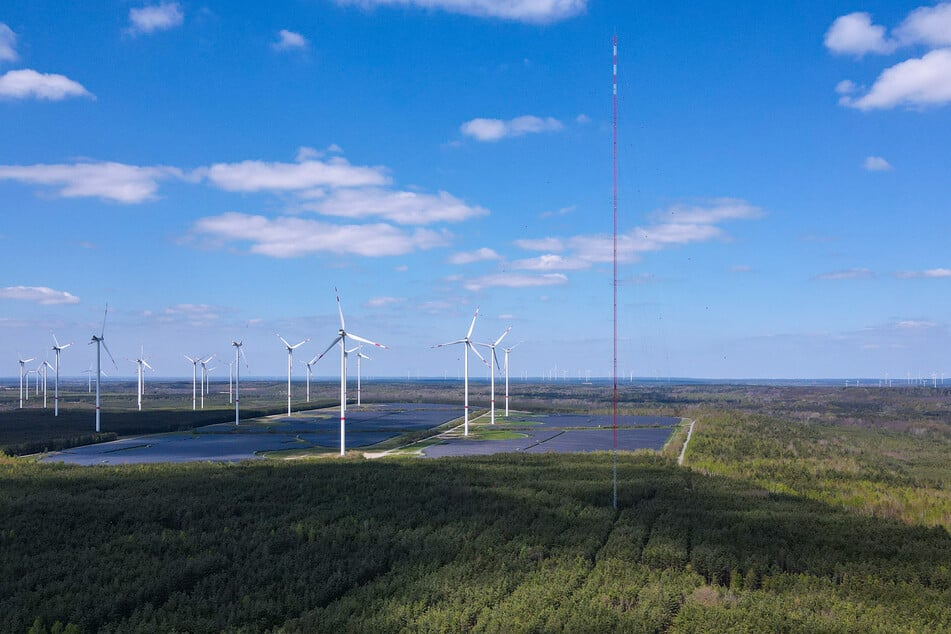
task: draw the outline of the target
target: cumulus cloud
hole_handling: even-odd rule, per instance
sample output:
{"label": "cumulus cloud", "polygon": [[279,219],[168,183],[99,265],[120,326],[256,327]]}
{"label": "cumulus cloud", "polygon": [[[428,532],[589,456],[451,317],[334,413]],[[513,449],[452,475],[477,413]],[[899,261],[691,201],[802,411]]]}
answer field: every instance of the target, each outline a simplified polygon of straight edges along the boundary
{"label": "cumulus cloud", "polygon": [[131,8],[129,12],[130,27],[126,31],[132,35],[147,34],[157,31],[168,30],[181,25],[184,19],[184,14],[179,2],[163,2],[157,5],[151,5],[138,8]]}
{"label": "cumulus cloud", "polygon": [[462,124],[459,129],[463,134],[483,142],[493,142],[506,138],[517,137],[529,134],[562,130],[563,124],[558,120],[551,117],[543,118],[531,115],[526,115],[507,120],[484,118],[476,118]]}
{"label": "cumulus cloud", "polygon": [[343,158],[337,157],[326,161],[314,160],[305,160],[294,163],[273,163],[249,160],[238,163],[219,163],[197,171],[201,175],[207,177],[210,182],[223,190],[240,192],[275,191],[291,191],[323,186],[342,187],[370,186],[387,184],[389,180],[382,168],[376,167],[353,166]]}
{"label": "cumulus cloud", "polygon": [[938,326],[935,322],[920,320],[905,320],[897,322],[896,327],[900,329],[912,330],[929,329]]}
{"label": "cumulus cloud", "polygon": [[889,171],[893,169],[890,163],[884,158],[876,156],[870,156],[865,159],[863,166],[866,171]]}
{"label": "cumulus cloud", "polygon": [[852,268],[852,269],[833,271],[815,276],[813,279],[818,280],[866,280],[875,278],[874,272],[866,268]]}
{"label": "cumulus cloud", "polygon": [[371,257],[399,255],[448,245],[448,233],[422,229],[407,231],[383,223],[362,225],[337,225],[295,217],[268,218],[263,216],[230,212],[217,216],[202,218],[195,223],[192,232],[195,237],[207,239],[222,245],[233,243],[247,243],[249,252],[276,258],[289,258],[321,253],[357,255]]}
{"label": "cumulus cloud", "polygon": [[[618,235],[617,245],[618,259],[622,262],[637,261],[642,253],[662,250],[669,247],[726,238],[727,234],[716,224],[728,221],[759,218],[764,214],[761,209],[741,200],[729,198],[718,198],[704,205],[679,204],[650,213],[650,218],[655,222],[645,227],[638,227]],[[513,262],[513,267],[528,270],[569,270],[585,268],[595,264],[614,261],[614,237],[607,234],[588,234],[564,238],[548,237],[540,239],[526,239],[514,241],[517,247],[527,250],[548,252],[541,256]]]}
{"label": "cumulus cloud", "polygon": [[381,297],[377,297],[369,299],[364,306],[368,308],[380,308],[400,304],[406,302],[406,298],[400,297],[385,296]]}
{"label": "cumulus cloud", "polygon": [[75,304],[80,302],[79,298],[69,292],[56,290],[46,287],[15,286],[11,287],[0,288],[0,299],[8,299],[34,302],[43,305]]}
{"label": "cumulus cloud", "polygon": [[95,97],[81,84],[62,75],[56,74],[44,74],[31,69],[9,71],[0,77],[0,99],[38,99],[50,101],[60,101],[70,97]]}
{"label": "cumulus cloud", "polygon": [[319,201],[304,205],[304,208],[325,215],[355,219],[371,217],[377,217],[400,224],[421,225],[443,222],[461,222],[490,213],[482,207],[468,205],[443,190],[435,194],[372,188],[336,190]]}
{"label": "cumulus cloud", "polygon": [[16,35],[9,26],[0,21],[0,61],[16,61],[18,57],[16,51]]}
{"label": "cumulus cloud", "polygon": [[221,308],[206,304],[194,304],[184,303],[167,307],[157,318],[160,322],[170,323],[182,321],[194,326],[210,325],[219,321]]}
{"label": "cumulus cloud", "polygon": [[885,54],[893,52],[897,47],[897,43],[886,38],[886,31],[885,27],[873,24],[869,13],[862,12],[856,12],[837,18],[825,34],[824,44],[830,51],[840,54],[852,54],[860,57],[868,53],[878,53]]}
{"label": "cumulus cloud", "polygon": [[12,180],[27,183],[57,187],[59,196],[66,198],[95,197],[127,204],[138,203],[155,198],[159,180],[172,178],[179,179],[184,177],[182,171],[175,168],[162,166],[142,167],[111,162],[88,162],[72,164],[42,164],[26,166],[0,165],[0,180]]}
{"label": "cumulus cloud", "polygon": [[492,249],[484,247],[472,251],[453,254],[449,259],[449,263],[459,265],[468,264],[481,261],[493,260],[497,260],[502,257]]}
{"label": "cumulus cloud", "polygon": [[476,291],[491,287],[524,288],[567,284],[568,279],[564,274],[558,273],[536,275],[516,273],[500,273],[480,277],[467,281],[464,286],[471,291]]}
{"label": "cumulus cloud", "polygon": [[366,9],[382,6],[413,6],[425,9],[435,9],[452,13],[530,23],[545,24],[563,20],[581,14],[586,8],[587,0],[506,0],[502,2],[495,0],[336,0],[339,5],[353,5]]}
{"label": "cumulus cloud", "polygon": [[923,44],[938,47],[951,45],[951,2],[943,2],[931,7],[921,7],[911,12],[906,18],[894,31],[897,39],[906,44]]}
{"label": "cumulus cloud", "polygon": [[308,41],[305,37],[298,33],[284,29],[278,32],[278,41],[273,44],[274,49],[279,51],[302,50],[306,49],[309,45]]}
{"label": "cumulus cloud", "polygon": [[921,271],[904,271],[896,273],[894,277],[901,279],[928,279],[951,278],[951,269],[945,268],[937,268]]}
{"label": "cumulus cloud", "polygon": [[930,51],[922,57],[910,59],[892,66],[881,73],[867,94],[857,98],[841,97],[840,104],[866,111],[877,109],[886,109],[902,106],[917,108],[940,105],[951,102],[951,48]]}
{"label": "cumulus cloud", "polygon": [[854,93],[858,88],[854,82],[850,80],[843,80],[838,82],[835,88],[835,93],[842,95],[846,95]]}

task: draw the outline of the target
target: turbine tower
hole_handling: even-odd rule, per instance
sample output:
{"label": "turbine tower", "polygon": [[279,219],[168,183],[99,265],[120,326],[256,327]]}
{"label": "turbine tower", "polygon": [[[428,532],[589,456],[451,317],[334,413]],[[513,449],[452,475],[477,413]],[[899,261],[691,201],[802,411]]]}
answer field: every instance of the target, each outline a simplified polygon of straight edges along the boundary
{"label": "turbine tower", "polygon": [[287,415],[291,417],[291,382],[293,362],[293,351],[297,348],[308,342],[309,338],[305,339],[298,343],[292,345],[279,334],[277,334],[278,337],[284,345],[288,354],[287,371],[288,369],[287,388]]}
{"label": "turbine tower", "polygon": [[202,369],[201,374],[201,409],[204,410],[204,397],[207,391],[206,387],[207,385],[207,374],[208,372],[207,363],[210,362],[215,355],[214,354],[204,359],[198,359],[198,363],[200,364]]}
{"label": "turbine tower", "polygon": [[47,406],[47,374],[49,369],[53,369],[53,366],[49,364],[48,360],[44,360],[40,367],[43,372],[43,388],[44,402],[43,404],[44,410]]}
{"label": "turbine tower", "polygon": [[[18,355],[18,361],[20,369],[20,384],[19,407],[23,409],[24,393],[23,387],[24,372],[24,368],[26,363],[32,362],[36,358],[23,359]],[[28,399],[28,393],[29,387],[27,381],[27,401]]]}
{"label": "turbine tower", "polygon": [[101,431],[100,418],[101,406],[100,402],[101,388],[101,349],[104,348],[117,370],[119,368],[105,343],[104,336],[104,331],[106,320],[108,313],[108,305],[106,305],[101,331],[99,336],[93,335],[88,345],[96,344],[96,378],[95,423],[95,430],[97,433]]}
{"label": "turbine tower", "polygon": [[335,287],[336,298],[341,325],[337,335],[333,342],[313,361],[315,362],[324,356],[339,342],[341,353],[341,384],[340,393],[341,397],[340,412],[340,456],[345,455],[345,426],[346,404],[346,380],[347,338],[363,343],[385,349],[387,346],[347,332],[345,326],[345,322],[339,297],[339,293]]}
{"label": "turbine tower", "polygon": [[309,404],[310,400],[310,383],[312,374],[312,370],[313,366],[318,359],[320,355],[315,355],[315,357],[308,362],[302,362],[306,368],[306,400]]}
{"label": "turbine tower", "polygon": [[491,424],[495,425],[495,371],[497,367],[501,372],[496,353],[496,348],[510,331],[512,327],[508,327],[495,342],[490,344],[486,343],[477,344],[491,349],[492,362],[489,363],[491,377],[490,418]]}
{"label": "turbine tower", "polygon": [[138,411],[142,411],[142,402],[144,391],[144,375],[143,366],[154,372],[154,370],[148,363],[144,355],[144,346],[140,352],[140,358],[131,361],[137,364],[137,397]]}
{"label": "turbine tower", "polygon": [[235,348],[235,360],[234,364],[235,370],[235,390],[234,394],[235,414],[235,425],[238,426],[240,417],[240,400],[239,396],[240,378],[240,373],[239,352],[241,357],[244,358],[246,366],[247,368],[247,360],[242,348],[243,342],[232,340],[232,344]]}
{"label": "turbine tower", "polygon": [[470,349],[485,363],[487,363],[475,347],[471,341],[471,337],[477,317],[478,317],[479,307],[477,307],[468,331],[465,338],[437,345],[431,347],[435,348],[458,344],[464,344],[464,436],[468,436],[469,418],[469,394],[468,353]]}
{"label": "turbine tower", "polygon": [[509,417],[509,353],[521,343],[520,342],[508,348],[503,348],[504,356],[505,387],[505,416]]}
{"label": "turbine tower", "polygon": [[371,358],[361,352],[362,346],[359,346],[350,352],[356,351],[357,355],[357,406],[361,406],[361,360],[364,359],[371,360]]}
{"label": "turbine tower", "polygon": [[59,404],[58,389],[60,362],[60,352],[72,345],[72,342],[64,345],[60,345],[54,334],[50,331],[54,341],[54,345],[52,348],[55,354],[55,373],[54,396],[54,416],[58,416],[58,406]]}
{"label": "turbine tower", "polygon": [[197,410],[197,366],[201,359],[196,355],[195,359],[187,355],[183,355],[188,361],[192,363],[193,367],[193,411]]}

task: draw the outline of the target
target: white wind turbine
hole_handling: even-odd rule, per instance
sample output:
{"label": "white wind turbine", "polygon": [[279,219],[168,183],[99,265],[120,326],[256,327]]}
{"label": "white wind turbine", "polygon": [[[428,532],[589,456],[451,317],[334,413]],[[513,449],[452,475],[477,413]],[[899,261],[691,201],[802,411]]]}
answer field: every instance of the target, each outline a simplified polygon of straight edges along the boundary
{"label": "white wind turbine", "polygon": [[207,392],[207,375],[209,371],[206,364],[211,361],[215,355],[214,354],[204,359],[198,359],[198,363],[200,364],[202,369],[201,376],[201,409],[204,410],[204,397]]}
{"label": "white wind turbine", "polygon": [[241,357],[244,358],[246,366],[247,368],[247,360],[242,348],[243,342],[236,341],[232,340],[232,344],[235,348],[235,360],[234,364],[235,372],[235,390],[234,394],[235,414],[235,425],[239,426],[240,410],[240,400],[239,396],[240,392],[240,371],[239,352]]}
{"label": "white wind turbine", "polygon": [[[293,351],[297,348],[308,342],[309,338],[305,339],[298,343],[292,345],[279,334],[277,334],[278,337],[284,345],[288,354],[288,363],[287,367],[288,371],[287,386],[287,415],[291,416],[291,382],[293,362]],[[308,402],[309,400],[309,379],[308,381]]]}
{"label": "white wind turbine", "polygon": [[364,359],[371,360],[371,358],[361,352],[362,346],[359,346],[348,352],[357,352],[357,406],[361,406],[361,360]]}
{"label": "white wind turbine", "polygon": [[310,385],[313,365],[315,364],[318,359],[320,355],[315,355],[315,357],[308,362],[301,362],[305,365],[306,371],[306,400],[309,404],[310,400]]}
{"label": "white wind turbine", "polygon": [[72,345],[72,342],[64,345],[60,345],[54,334],[50,331],[54,341],[54,345],[52,348],[55,354],[55,365],[54,404],[54,416],[58,416],[58,403],[59,399],[58,394],[59,370],[60,366],[60,352]]}
{"label": "white wind turbine", "polygon": [[509,417],[509,353],[522,343],[520,342],[508,348],[503,348],[504,356],[505,387],[505,416]]}
{"label": "white wind turbine", "polygon": [[441,347],[458,344],[464,344],[464,435],[468,437],[469,417],[469,392],[468,387],[469,383],[468,364],[468,353],[470,349],[485,363],[487,363],[475,347],[471,341],[471,337],[478,314],[479,308],[477,308],[465,338],[433,346],[433,348]]}
{"label": "white wind turbine", "polygon": [[341,396],[340,415],[340,454],[345,455],[345,424],[346,402],[346,380],[347,338],[363,343],[386,349],[386,346],[347,332],[345,328],[345,322],[339,297],[339,293],[335,287],[336,298],[341,325],[336,337],[326,350],[316,357],[315,362],[324,356],[339,342],[341,353],[341,387],[340,392]]}
{"label": "white wind turbine", "polygon": [[496,354],[496,348],[510,331],[512,327],[508,327],[494,343],[483,343],[477,344],[489,348],[491,352],[492,362],[489,363],[491,376],[490,417],[491,424],[495,425],[495,370],[498,369],[501,371]]}
{"label": "white wind turbine", "polygon": [[144,373],[143,366],[154,372],[154,370],[148,363],[144,355],[144,346],[141,350],[139,358],[131,361],[137,365],[137,398],[138,410],[142,411],[142,403],[144,391]]}
{"label": "white wind turbine", "polygon": [[197,366],[201,359],[196,355],[195,359],[187,355],[183,355],[188,361],[192,363],[193,367],[193,411],[197,410]]}
{"label": "white wind turbine", "polygon": [[[24,393],[24,372],[25,364],[34,361],[36,358],[23,359],[18,355],[18,360],[20,371],[20,384],[19,407],[23,409]],[[27,381],[27,401],[29,396],[29,386]]]}
{"label": "white wind turbine", "polygon": [[43,373],[43,390],[44,402],[43,404],[44,410],[47,406],[47,378],[48,370],[54,367],[46,360],[44,360],[40,367]]}
{"label": "white wind turbine", "polygon": [[100,404],[101,384],[101,375],[103,374],[101,370],[101,348],[105,348],[108,355],[117,369],[119,369],[104,340],[104,329],[108,312],[108,305],[106,305],[102,327],[101,331],[99,336],[93,335],[88,345],[95,343],[97,347],[96,364],[96,377],[97,375],[96,388],[95,417],[95,429],[97,433],[101,431],[100,420],[100,414],[101,408]]}

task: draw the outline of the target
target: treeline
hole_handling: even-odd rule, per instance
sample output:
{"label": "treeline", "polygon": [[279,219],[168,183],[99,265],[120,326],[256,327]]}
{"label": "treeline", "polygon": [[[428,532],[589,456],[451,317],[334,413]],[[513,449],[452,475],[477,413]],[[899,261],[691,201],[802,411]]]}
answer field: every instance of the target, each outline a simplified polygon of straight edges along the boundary
{"label": "treeline", "polygon": [[[769,489],[737,475],[691,472],[660,456],[621,454],[618,464],[619,512],[611,509],[611,454],[583,455],[513,455],[422,461],[365,461],[358,459],[285,463],[206,464],[82,468],[5,459],[0,465],[0,632],[63,629],[88,632],[151,631],[263,631],[306,632],[425,631],[534,632],[543,631],[795,631],[942,632],[951,630],[951,538],[944,528],[916,526]],[[692,459],[707,454],[699,445]],[[737,428],[753,423],[739,417]]]}

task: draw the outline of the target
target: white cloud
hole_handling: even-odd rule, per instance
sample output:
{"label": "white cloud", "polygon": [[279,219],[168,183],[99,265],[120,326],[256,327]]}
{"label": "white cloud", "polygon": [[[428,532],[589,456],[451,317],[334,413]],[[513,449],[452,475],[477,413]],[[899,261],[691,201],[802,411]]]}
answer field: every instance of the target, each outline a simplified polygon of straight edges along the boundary
{"label": "white cloud", "polygon": [[663,210],[656,211],[651,214],[652,219],[668,224],[711,224],[728,220],[749,219],[754,219],[762,216],[762,210],[742,200],[727,198],[713,199],[707,206],[678,204]]}
{"label": "white cloud", "polygon": [[234,242],[250,243],[249,252],[279,258],[299,257],[315,253],[349,254],[371,257],[398,255],[447,245],[449,241],[448,233],[421,229],[405,231],[384,223],[363,225],[338,225],[294,217],[267,218],[262,216],[230,212],[218,216],[202,218],[194,224],[193,231],[195,236],[209,239],[221,245]]}
{"label": "white cloud", "polygon": [[129,14],[130,26],[126,31],[132,35],[152,33],[156,31],[167,30],[182,25],[184,18],[184,14],[178,2],[163,2],[158,5],[154,5],[130,9]]}
{"label": "white cloud", "polygon": [[303,146],[299,146],[295,159],[298,162],[304,162],[309,160],[322,158],[323,153],[313,147]]}
{"label": "white cloud", "polygon": [[96,197],[123,203],[138,203],[155,198],[159,180],[170,178],[184,178],[180,169],[162,166],[142,167],[110,162],[91,162],[72,164],[41,164],[28,166],[0,165],[0,180],[15,180],[20,182],[59,187],[58,195],[65,198],[84,197]]}
{"label": "white cloud", "polygon": [[533,251],[561,251],[565,248],[562,239],[550,237],[549,238],[533,239],[520,239],[515,241],[514,244],[521,249]]}
{"label": "white cloud", "polygon": [[940,105],[951,101],[951,48],[932,50],[920,58],[913,58],[895,65],[883,71],[867,94],[856,99],[845,97],[840,98],[840,104],[866,111],[874,109],[887,109],[902,105],[915,108]]}
{"label": "white cloud", "polygon": [[554,270],[576,270],[590,267],[590,262],[579,258],[570,258],[555,254],[544,254],[533,258],[523,259],[512,262],[512,268],[519,270],[549,271]]}
{"label": "white cloud", "polygon": [[471,291],[477,291],[485,288],[494,287],[521,288],[567,284],[568,279],[564,274],[556,273],[537,275],[513,273],[500,273],[476,278],[465,283],[465,287]]}
{"label": "white cloud", "polygon": [[588,0],[406,0],[336,0],[339,5],[355,5],[364,9],[371,9],[378,6],[414,6],[426,9],[436,9],[454,13],[530,23],[545,24],[573,17],[585,11]]}
{"label": "white cloud", "polygon": [[298,33],[284,29],[281,29],[278,34],[279,38],[273,45],[274,49],[279,51],[298,50],[302,50],[308,48],[309,42],[305,37]]}
{"label": "white cloud", "polygon": [[576,116],[575,121],[580,125],[586,125],[591,122],[591,118],[584,113],[580,113],[580,114]]}
{"label": "white cloud", "polygon": [[488,142],[498,141],[505,138],[522,136],[526,134],[557,131],[563,127],[560,121],[551,117],[543,118],[531,115],[525,115],[507,121],[499,119],[477,118],[464,123],[459,127],[462,133],[479,141]]}
{"label": "white cloud", "polygon": [[836,85],[835,90],[836,94],[845,95],[854,93],[858,88],[855,83],[850,80],[842,80]]}
{"label": "white cloud", "polygon": [[303,208],[326,215],[353,219],[371,217],[377,217],[400,224],[423,225],[438,222],[460,222],[477,217],[487,215],[488,211],[481,207],[468,205],[446,192],[441,191],[436,194],[429,194],[405,191],[395,191],[377,188],[362,188],[336,190],[320,201],[304,205]]}
{"label": "white cloud", "polygon": [[9,26],[0,21],[0,61],[16,61],[18,57],[16,51],[16,35]]}
{"label": "white cloud", "polygon": [[58,101],[71,97],[95,97],[87,89],[77,82],[58,74],[43,74],[31,69],[9,71],[0,77],[0,98],[19,99],[33,98],[51,101]]}
{"label": "white cloud", "polygon": [[900,329],[907,329],[911,330],[928,329],[938,326],[935,322],[920,320],[905,320],[897,322],[896,326]]}
{"label": "white cloud", "polygon": [[951,45],[951,2],[943,2],[933,7],[921,7],[911,12],[902,23],[893,31],[897,38],[905,44],[914,44],[919,43],[937,47]]}
{"label": "white cloud", "polygon": [[838,17],[833,23],[825,35],[824,44],[830,51],[840,54],[852,54],[860,57],[867,53],[892,53],[897,47],[897,43],[885,37],[885,27],[872,24],[870,13],[857,12]]}
{"label": "white cloud", "polygon": [[896,278],[903,279],[926,279],[951,278],[951,269],[945,268],[937,268],[921,271],[905,271],[894,274]]}
{"label": "white cloud", "polygon": [[201,175],[206,176],[215,186],[228,191],[253,192],[266,190],[279,191],[287,191],[326,186],[333,187],[350,187],[387,184],[389,180],[382,168],[376,167],[353,166],[342,158],[334,158],[327,161],[307,160],[296,163],[272,163],[260,161],[246,161],[238,163],[221,163],[196,171]]}
{"label": "white cloud", "polygon": [[217,307],[206,304],[178,304],[165,308],[158,320],[165,323],[180,321],[185,321],[192,325],[209,325],[219,321],[221,309]]}
{"label": "white cloud", "polygon": [[863,164],[864,169],[868,171],[889,171],[893,169],[892,165],[884,158],[876,156],[868,156],[865,160]]}
{"label": "white cloud", "polygon": [[852,269],[833,271],[815,276],[813,279],[818,280],[854,280],[858,279],[863,280],[874,279],[875,275],[872,271],[866,268],[852,268]]}
{"label": "white cloud", "polygon": [[497,260],[502,257],[492,249],[484,247],[473,251],[456,253],[449,258],[449,263],[459,265],[468,264],[480,261]]}
{"label": "white cloud", "polygon": [[47,287],[14,286],[10,287],[0,288],[0,299],[10,299],[15,300],[30,301],[45,305],[74,304],[79,303],[79,298],[68,292],[55,290]]}
{"label": "white cloud", "polygon": [[406,298],[385,296],[381,297],[372,298],[365,303],[365,307],[370,308],[380,308],[388,306],[400,304],[406,302]]}

